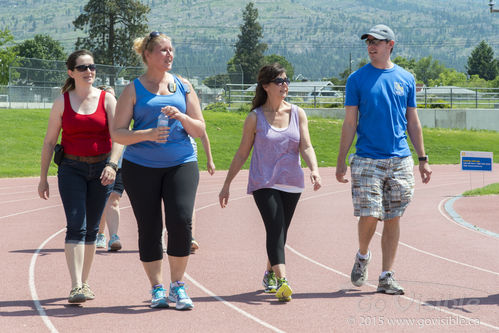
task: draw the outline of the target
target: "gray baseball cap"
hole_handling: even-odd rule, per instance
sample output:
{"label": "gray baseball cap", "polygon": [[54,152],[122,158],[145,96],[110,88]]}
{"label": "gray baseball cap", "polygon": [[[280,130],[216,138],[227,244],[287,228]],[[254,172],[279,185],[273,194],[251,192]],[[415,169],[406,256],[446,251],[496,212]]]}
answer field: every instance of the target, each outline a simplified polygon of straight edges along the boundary
{"label": "gray baseball cap", "polygon": [[388,26],[380,24],[373,27],[366,33],[361,36],[362,40],[367,38],[370,35],[375,38],[381,40],[395,40],[395,36],[393,32]]}

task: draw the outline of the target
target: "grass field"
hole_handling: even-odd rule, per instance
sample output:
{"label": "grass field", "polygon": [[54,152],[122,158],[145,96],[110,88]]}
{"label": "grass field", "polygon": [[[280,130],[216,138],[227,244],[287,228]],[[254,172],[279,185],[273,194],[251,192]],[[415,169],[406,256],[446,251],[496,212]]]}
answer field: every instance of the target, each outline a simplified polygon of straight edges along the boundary
{"label": "grass field", "polygon": [[[49,114],[49,110],[40,110],[9,109],[0,111],[0,128],[1,132],[0,143],[0,177],[13,177],[38,176],[41,149],[46,129]],[[494,162],[499,162],[499,132],[487,131],[474,131],[443,129],[424,129],[424,135],[426,151],[430,157],[430,164],[459,164],[459,154],[460,150],[477,151],[489,151],[494,153]],[[214,160],[218,170],[224,170],[228,168],[240,142],[245,113],[204,111],[204,115],[211,143]],[[309,118],[309,127],[312,140],[320,167],[326,167],[335,166],[337,157],[342,121],[337,119]],[[206,167],[206,159],[199,139],[197,139],[199,154],[199,165],[203,171]],[[50,176],[56,174],[56,167],[53,163],[49,171]],[[244,167],[249,168],[249,159]]]}

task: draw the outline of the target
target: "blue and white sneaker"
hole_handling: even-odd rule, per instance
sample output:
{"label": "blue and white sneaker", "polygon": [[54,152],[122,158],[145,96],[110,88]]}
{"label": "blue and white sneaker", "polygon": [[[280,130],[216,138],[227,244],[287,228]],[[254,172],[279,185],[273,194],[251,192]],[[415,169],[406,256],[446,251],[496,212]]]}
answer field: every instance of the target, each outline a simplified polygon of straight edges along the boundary
{"label": "blue and white sneaker", "polygon": [[151,292],[152,296],[150,308],[168,308],[169,306],[167,300],[166,294],[166,290],[164,289],[162,284],[154,286],[154,288]]}
{"label": "blue and white sneaker", "polygon": [[194,308],[192,301],[188,296],[185,290],[185,286],[184,282],[178,281],[176,282],[170,283],[169,295],[168,297],[169,301],[176,303],[176,310],[189,310]]}
{"label": "blue and white sneaker", "polygon": [[106,246],[106,238],[105,234],[102,233],[98,233],[97,235],[96,242],[96,248],[105,248]]}
{"label": "blue and white sneaker", "polygon": [[108,243],[108,251],[119,251],[122,247],[120,239],[118,235],[117,234],[113,234],[111,237],[111,238]]}

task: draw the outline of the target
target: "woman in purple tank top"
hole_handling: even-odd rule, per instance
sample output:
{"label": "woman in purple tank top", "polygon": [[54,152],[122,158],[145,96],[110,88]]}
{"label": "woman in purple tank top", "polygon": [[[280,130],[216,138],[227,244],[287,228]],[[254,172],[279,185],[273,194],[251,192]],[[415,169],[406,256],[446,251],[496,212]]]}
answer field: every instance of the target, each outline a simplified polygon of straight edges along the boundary
{"label": "woman in purple tank top", "polygon": [[219,196],[220,204],[223,209],[228,204],[230,184],[242,167],[253,149],[248,182],[248,194],[252,194],[262,217],[266,229],[267,267],[262,282],[265,292],[275,293],[279,301],[291,301],[292,290],[286,277],[284,248],[290,223],[300,196],[304,189],[304,174],[300,164],[300,154],[311,171],[310,178],[315,191],[322,187],[315,152],[310,140],[307,117],[304,110],[285,101],[290,81],[286,76],[285,69],[278,64],[263,66],[259,72],[255,96],[252,105],[252,110],[245,121],[241,143],[234,157]]}

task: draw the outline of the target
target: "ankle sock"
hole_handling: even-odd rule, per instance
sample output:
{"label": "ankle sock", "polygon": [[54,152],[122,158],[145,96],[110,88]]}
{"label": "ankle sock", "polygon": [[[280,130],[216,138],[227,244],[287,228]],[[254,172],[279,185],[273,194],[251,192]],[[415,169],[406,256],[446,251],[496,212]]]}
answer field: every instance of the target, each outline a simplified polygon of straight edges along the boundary
{"label": "ankle sock", "polygon": [[358,251],[357,255],[360,259],[365,260],[369,258],[370,256],[370,251],[366,252],[368,253],[364,255],[359,252],[361,251]]}
{"label": "ankle sock", "polygon": [[384,279],[388,273],[391,273],[391,271],[383,271],[380,276],[380,279]]}

